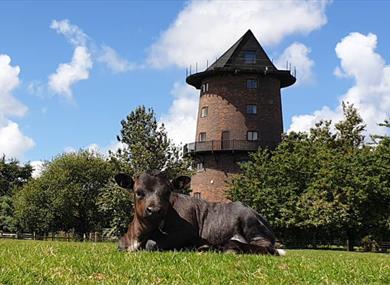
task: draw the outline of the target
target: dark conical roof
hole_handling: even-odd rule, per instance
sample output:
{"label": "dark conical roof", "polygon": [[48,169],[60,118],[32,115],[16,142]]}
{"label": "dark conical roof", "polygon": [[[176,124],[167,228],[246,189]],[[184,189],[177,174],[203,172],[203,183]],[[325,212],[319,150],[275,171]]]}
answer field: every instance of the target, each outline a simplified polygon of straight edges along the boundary
{"label": "dark conical roof", "polygon": [[[276,69],[272,62],[259,43],[255,37],[251,30],[248,30],[241,38],[220,57],[206,70],[211,70],[219,68],[227,68],[242,67],[245,65],[252,67],[263,67],[267,66],[269,68]],[[244,53],[248,51],[252,52],[256,55],[256,59],[255,63],[245,63],[245,57]]]}
{"label": "dark conical roof", "polygon": [[286,87],[294,84],[296,80],[289,70],[278,70],[272,62],[260,44],[255,37],[251,30],[249,30],[235,43],[220,57],[209,67],[205,71],[189,75],[186,79],[187,83],[199,89],[201,85],[202,80],[210,76],[217,74],[234,72],[235,73],[239,72],[250,73],[260,73],[266,76],[270,76],[279,79],[281,83],[281,87]]}

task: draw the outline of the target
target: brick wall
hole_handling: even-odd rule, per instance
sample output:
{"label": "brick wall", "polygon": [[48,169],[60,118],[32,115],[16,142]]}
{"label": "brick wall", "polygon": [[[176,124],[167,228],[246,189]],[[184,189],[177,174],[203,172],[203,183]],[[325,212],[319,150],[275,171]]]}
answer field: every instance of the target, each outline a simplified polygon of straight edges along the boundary
{"label": "brick wall", "polygon": [[246,153],[218,152],[211,154],[203,154],[197,156],[197,160],[203,162],[204,168],[203,170],[198,170],[192,178],[191,185],[192,191],[200,193],[202,198],[213,202],[225,202],[229,201],[226,197],[225,191],[227,188],[227,184],[234,175],[240,172],[237,162],[243,161],[248,159],[248,155]]}
{"label": "brick wall", "polygon": [[[257,130],[259,134],[259,139],[266,141],[280,141],[280,136],[283,131],[280,92],[280,84],[278,80],[269,77],[240,74],[238,75],[231,74],[227,75],[215,76],[205,80],[209,86],[209,91],[201,94],[200,98],[198,115],[202,107],[208,106],[208,116],[203,118],[198,117],[196,135],[196,141],[199,141],[199,133],[206,132],[206,140],[221,140],[221,135],[222,131],[230,131],[230,139],[245,140],[248,130]],[[246,88],[246,79],[258,79],[258,88],[251,90]],[[246,114],[246,107],[249,103],[257,105],[257,114]]]}
{"label": "brick wall", "polygon": [[[239,73],[231,74],[218,75],[205,79],[202,83],[208,83],[208,91],[200,94],[196,135],[195,141],[199,141],[199,133],[206,132],[206,140],[221,140],[222,131],[229,131],[229,140],[247,140],[247,131],[257,131],[259,140],[267,142],[279,142],[283,131],[280,91],[280,80],[261,74],[256,75]],[[199,192],[202,198],[211,201],[228,201],[225,194],[227,183],[240,170],[236,162],[248,159],[248,153],[242,152],[217,152],[211,153],[195,153],[195,160],[204,162],[204,170],[199,171],[193,176],[191,185],[193,192]],[[248,79],[257,79],[257,89],[247,89],[246,83]],[[255,104],[257,108],[257,114],[246,114],[246,108],[248,104]],[[208,113],[206,117],[200,118],[200,108],[208,106]]]}

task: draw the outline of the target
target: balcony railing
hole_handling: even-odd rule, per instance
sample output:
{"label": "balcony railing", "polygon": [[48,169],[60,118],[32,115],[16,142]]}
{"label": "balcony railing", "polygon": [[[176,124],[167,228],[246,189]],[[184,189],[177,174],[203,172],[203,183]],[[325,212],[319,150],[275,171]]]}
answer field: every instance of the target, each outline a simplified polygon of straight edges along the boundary
{"label": "balcony railing", "polygon": [[184,145],[183,151],[184,155],[199,152],[203,152],[226,151],[256,151],[258,148],[263,147],[275,148],[278,143],[274,141],[273,142],[269,141],[259,141],[237,140],[213,140],[211,141],[195,142]]}

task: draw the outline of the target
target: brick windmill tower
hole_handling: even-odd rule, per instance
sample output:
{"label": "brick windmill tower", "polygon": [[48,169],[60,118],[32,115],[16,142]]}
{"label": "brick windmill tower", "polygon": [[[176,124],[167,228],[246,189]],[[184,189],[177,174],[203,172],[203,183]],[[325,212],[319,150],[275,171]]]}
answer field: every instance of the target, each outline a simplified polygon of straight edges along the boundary
{"label": "brick windmill tower", "polygon": [[188,75],[186,79],[187,83],[200,90],[200,95],[195,142],[185,145],[184,150],[185,155],[190,155],[194,158],[197,172],[192,179],[192,185],[193,195],[211,201],[226,201],[225,193],[227,181],[235,174],[240,172],[237,163],[247,160],[249,153],[255,151],[260,147],[274,148],[280,141],[283,130],[281,99],[280,89],[294,84],[296,80],[289,70],[278,70],[269,58],[251,31],[249,29],[240,39],[209,67],[204,71]]}

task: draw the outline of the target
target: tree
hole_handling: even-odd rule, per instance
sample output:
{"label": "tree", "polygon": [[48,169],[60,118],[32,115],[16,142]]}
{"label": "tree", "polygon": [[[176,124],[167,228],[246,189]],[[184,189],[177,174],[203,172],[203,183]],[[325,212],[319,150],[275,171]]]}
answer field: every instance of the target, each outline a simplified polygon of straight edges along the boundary
{"label": "tree", "polygon": [[182,158],[180,147],[174,145],[167,135],[164,125],[157,122],[153,109],[147,109],[143,106],[138,107],[127,116],[126,119],[121,121],[122,128],[120,134],[117,138],[124,146],[115,153],[111,153],[111,158],[117,166],[117,168],[132,175],[136,175],[144,171],[156,169],[165,171],[168,177],[174,178],[178,175],[190,174],[189,169],[191,162],[188,158]]}
{"label": "tree", "polygon": [[11,196],[13,189],[23,186],[31,177],[32,171],[32,167],[30,164],[20,165],[20,162],[18,160],[14,159],[7,160],[4,154],[0,161],[0,196],[6,195]]}
{"label": "tree", "polygon": [[389,189],[390,163],[388,141],[385,137],[375,149],[364,144],[365,125],[353,105],[343,104],[344,119],[336,124],[334,133],[330,130],[331,121],[321,121],[307,133],[291,133],[285,136],[279,146],[272,153],[266,150],[260,150],[251,156],[251,160],[241,165],[243,172],[233,179],[229,194],[232,200],[241,200],[264,214],[275,227],[280,237],[304,239],[347,239],[350,250],[356,241],[366,235],[382,236],[389,232],[390,193]]}
{"label": "tree", "polygon": [[133,201],[131,193],[128,190],[118,186],[115,182],[110,182],[103,187],[98,197],[97,201],[97,205],[98,209],[101,214],[104,227],[110,230],[105,234],[110,237],[119,237],[123,235],[127,230],[129,224],[130,224],[133,214],[132,209]]}
{"label": "tree", "polygon": [[74,153],[62,154],[49,163],[40,177],[35,180],[28,183],[22,190],[18,192],[15,198],[15,210],[19,222],[26,230],[44,232],[61,230],[66,231],[73,230],[79,238],[84,234],[101,228],[101,216],[97,206],[97,200],[100,193],[113,174],[111,164],[98,155],[85,151]]}
{"label": "tree", "polygon": [[4,155],[0,160],[0,231],[13,232],[17,231],[17,226],[16,221],[14,217],[14,209],[12,203],[12,196],[17,189],[21,187],[25,184],[31,179],[32,169],[30,164],[21,165],[19,161],[15,159],[9,159],[8,161]]}
{"label": "tree", "polygon": [[30,180],[24,187],[15,193],[13,200],[15,219],[19,228],[23,231],[28,232],[35,232],[39,234],[45,234],[59,230],[57,226],[60,221],[57,220],[56,209],[53,208],[51,199],[53,194],[48,188],[47,182],[43,179],[39,178],[34,180]]}
{"label": "tree", "polygon": [[12,199],[10,196],[4,195],[5,196],[0,196],[0,231],[9,232],[15,232],[16,230],[16,222],[14,216],[14,211],[12,203]]}

